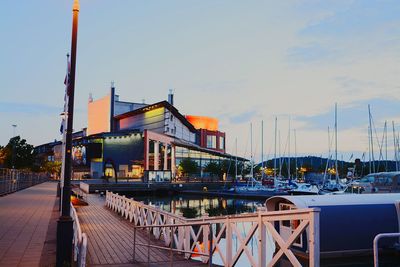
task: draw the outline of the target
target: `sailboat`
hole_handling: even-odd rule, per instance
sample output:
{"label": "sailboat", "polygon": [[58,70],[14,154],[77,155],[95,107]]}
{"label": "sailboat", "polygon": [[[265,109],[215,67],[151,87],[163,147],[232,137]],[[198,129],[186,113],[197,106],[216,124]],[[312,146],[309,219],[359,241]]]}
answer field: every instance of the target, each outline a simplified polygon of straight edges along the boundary
{"label": "sailboat", "polygon": [[[341,194],[345,193],[345,192],[348,187],[348,185],[341,183],[339,176],[338,169],[337,148],[338,148],[337,121],[337,103],[335,103],[335,167],[334,171],[335,175],[335,180],[329,179],[328,183],[324,178],[324,182],[322,187],[319,193],[322,194]],[[327,165],[329,161],[328,159],[327,163]]]}

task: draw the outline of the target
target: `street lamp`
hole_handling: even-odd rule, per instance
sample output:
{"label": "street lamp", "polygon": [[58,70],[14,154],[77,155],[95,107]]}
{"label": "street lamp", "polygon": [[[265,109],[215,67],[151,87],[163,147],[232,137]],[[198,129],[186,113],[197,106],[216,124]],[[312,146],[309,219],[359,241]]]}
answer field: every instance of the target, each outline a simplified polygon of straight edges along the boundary
{"label": "street lamp", "polygon": [[78,19],[79,9],[80,9],[79,0],[74,0],[73,7],[72,39],[71,40],[71,66],[67,91],[68,103],[68,116],[67,121],[66,142],[65,146],[64,183],[62,197],[62,204],[61,215],[57,223],[57,245],[56,266],[61,267],[66,265],[71,267],[72,257],[73,224],[73,220],[70,215],[71,180],[71,168],[72,158],[71,160],[72,142],[73,116],[74,102],[75,79],[77,43]]}

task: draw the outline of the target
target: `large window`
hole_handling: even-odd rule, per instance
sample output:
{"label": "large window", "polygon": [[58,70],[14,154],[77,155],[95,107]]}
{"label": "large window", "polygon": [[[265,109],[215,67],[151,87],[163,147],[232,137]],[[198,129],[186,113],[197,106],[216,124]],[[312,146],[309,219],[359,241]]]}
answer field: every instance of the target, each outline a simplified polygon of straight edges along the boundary
{"label": "large window", "polygon": [[215,150],[216,146],[216,136],[214,135],[207,135],[207,148],[214,148]]}
{"label": "large window", "polygon": [[219,141],[219,149],[223,150],[225,145],[224,142],[224,137],[222,136],[220,136]]}

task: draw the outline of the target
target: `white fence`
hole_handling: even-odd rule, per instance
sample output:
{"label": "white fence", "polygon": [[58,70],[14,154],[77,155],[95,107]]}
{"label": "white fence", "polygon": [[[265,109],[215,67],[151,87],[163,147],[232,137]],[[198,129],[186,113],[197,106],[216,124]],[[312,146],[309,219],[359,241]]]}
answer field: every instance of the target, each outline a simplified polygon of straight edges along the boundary
{"label": "white fence", "polygon": [[[195,258],[205,263],[209,262],[209,250],[212,254],[212,263],[215,256],[223,266],[235,266],[241,257],[245,257],[246,262],[252,266],[275,266],[284,255],[293,266],[302,266],[294,252],[293,245],[303,239],[303,233],[306,234],[306,246],[298,248],[308,255],[308,267],[319,266],[319,208],[270,212],[260,211],[249,214],[242,214],[233,216],[205,217],[197,219],[187,219],[162,210],[157,207],[146,205],[142,203],[111,192],[106,192],[106,206],[118,213],[140,228],[149,228],[153,236],[158,239],[163,240],[166,247],[172,247],[172,242],[177,251],[182,251],[186,259]],[[283,236],[276,227],[277,223],[284,222],[296,222],[290,233]],[[257,250],[250,249],[250,243],[256,242]],[[168,227],[159,227],[164,225]]]}
{"label": "white fence", "polygon": [[74,221],[73,226],[74,233],[73,238],[74,261],[77,262],[77,266],[80,267],[85,267],[86,265],[87,240],[87,237],[85,233],[82,233],[78,217],[75,209],[71,203],[71,216]]}

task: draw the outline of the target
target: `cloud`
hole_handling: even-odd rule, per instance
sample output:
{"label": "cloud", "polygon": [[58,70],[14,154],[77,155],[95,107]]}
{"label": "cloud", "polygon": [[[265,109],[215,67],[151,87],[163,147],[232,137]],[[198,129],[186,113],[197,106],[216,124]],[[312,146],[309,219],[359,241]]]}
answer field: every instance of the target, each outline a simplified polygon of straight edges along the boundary
{"label": "cloud", "polygon": [[[58,116],[62,111],[63,107],[54,106],[43,104],[30,103],[8,102],[0,102],[0,113],[17,113],[29,115],[50,115],[54,116],[54,115]],[[84,112],[83,111],[82,109],[75,109],[75,112],[80,113]]]}
{"label": "cloud", "polygon": [[229,117],[230,123],[236,124],[247,123],[245,122],[250,122],[252,118],[254,118],[259,113],[255,110],[250,110],[252,111],[248,111],[235,115]]}
{"label": "cloud", "polygon": [[[375,98],[373,99],[363,100],[358,102],[354,102],[345,106],[338,105],[338,127],[340,131],[364,127],[367,131],[368,119],[368,103],[371,107],[371,112],[374,123],[374,127],[376,127],[378,131],[382,130],[384,121],[394,117],[400,116],[400,112],[398,108],[400,104],[400,101],[393,99]],[[328,125],[332,130],[334,126],[334,106],[329,111],[311,116],[297,116],[295,119],[306,123],[304,129],[310,130],[313,129],[327,129]]]}
{"label": "cloud", "polygon": [[324,47],[321,45],[316,43],[312,43],[304,46],[298,46],[292,47],[287,50],[287,55],[286,57],[289,62],[296,63],[313,63],[320,62],[326,60],[333,60],[338,56],[338,51]]}

